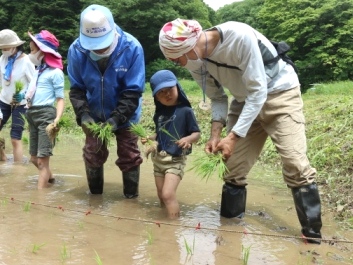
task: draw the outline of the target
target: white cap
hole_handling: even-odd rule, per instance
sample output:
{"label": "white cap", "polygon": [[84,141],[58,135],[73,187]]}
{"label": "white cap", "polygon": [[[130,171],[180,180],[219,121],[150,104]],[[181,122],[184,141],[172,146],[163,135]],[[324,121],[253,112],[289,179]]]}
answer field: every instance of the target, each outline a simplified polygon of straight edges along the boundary
{"label": "white cap", "polygon": [[99,5],[90,5],[81,13],[80,26],[80,34],[79,39],[81,44],[84,49],[91,50],[97,50],[109,47],[112,43],[114,39],[115,25],[114,20],[112,14],[109,9],[103,6]]}

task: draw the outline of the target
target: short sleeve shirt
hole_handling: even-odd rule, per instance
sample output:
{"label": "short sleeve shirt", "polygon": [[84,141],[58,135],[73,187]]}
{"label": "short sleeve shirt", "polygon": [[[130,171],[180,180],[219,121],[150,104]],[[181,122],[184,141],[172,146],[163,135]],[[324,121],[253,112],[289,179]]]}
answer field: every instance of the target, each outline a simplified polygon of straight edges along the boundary
{"label": "short sleeve shirt", "polygon": [[157,138],[158,144],[158,152],[164,150],[169,154],[173,156],[179,156],[186,155],[190,154],[192,150],[191,148],[184,150],[178,146],[175,142],[180,139],[189,135],[195,132],[200,132],[193,110],[189,106],[178,105],[177,106],[167,107],[161,112],[157,115],[155,115],[154,120],[156,127]]}

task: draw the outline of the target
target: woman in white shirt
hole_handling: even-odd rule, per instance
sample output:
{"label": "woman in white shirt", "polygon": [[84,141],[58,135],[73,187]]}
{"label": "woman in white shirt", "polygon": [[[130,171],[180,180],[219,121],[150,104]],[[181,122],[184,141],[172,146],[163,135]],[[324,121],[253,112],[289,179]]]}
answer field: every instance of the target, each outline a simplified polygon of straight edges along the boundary
{"label": "woman in white shirt", "polygon": [[[2,54],[0,58],[0,75],[1,81],[0,104],[0,108],[3,116],[0,122],[0,131],[10,118],[12,119],[10,133],[13,150],[13,158],[14,162],[22,162],[23,158],[22,134],[24,129],[24,120],[22,116],[25,112],[25,107],[26,101],[16,102],[13,100],[13,96],[16,92],[16,84],[22,86],[24,90],[27,88],[35,72],[35,67],[28,58],[28,55],[23,52],[23,44],[25,41],[20,40],[20,39],[15,32],[9,29],[0,30],[0,49],[2,50]],[[6,157],[4,149],[0,149],[1,155],[1,160],[6,161]]]}

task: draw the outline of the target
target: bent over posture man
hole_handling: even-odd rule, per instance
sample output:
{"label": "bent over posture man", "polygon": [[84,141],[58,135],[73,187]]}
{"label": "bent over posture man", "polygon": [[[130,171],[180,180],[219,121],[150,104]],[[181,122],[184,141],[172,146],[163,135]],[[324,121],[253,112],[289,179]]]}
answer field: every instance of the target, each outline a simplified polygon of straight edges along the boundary
{"label": "bent over posture man", "polygon": [[98,123],[110,124],[117,141],[117,157],[116,164],[122,172],[125,198],[133,198],[138,196],[139,170],[142,159],[137,144],[138,138],[129,131],[130,124],[138,122],[141,115],[141,101],[145,83],[145,72],[144,55],[142,47],[135,37],[124,31],[114,23],[112,13],[106,7],[98,5],[90,5],[81,13],[79,38],[71,44],[68,54],[68,74],[71,86],[69,96],[76,115],[77,122],[82,128],[86,135],[85,144],[83,150],[83,157],[85,164],[88,185],[92,194],[101,194],[103,190],[104,179],[103,166],[109,156],[107,146],[88,129],[87,124]]}
{"label": "bent over posture man", "polygon": [[[176,19],[165,24],[160,31],[159,40],[160,48],[166,58],[188,69],[210,99],[212,104],[212,118],[211,135],[205,147],[206,152],[221,152],[226,159],[229,172],[224,178],[225,183],[222,190],[221,215],[228,218],[235,217],[241,218],[245,214],[247,175],[258,158],[268,136],[270,137],[281,157],[283,166],[282,171],[285,182],[292,192],[303,235],[309,238],[310,243],[320,243],[322,222],[321,221],[321,204],[317,186],[315,182],[316,170],[310,166],[306,153],[305,119],[303,113],[303,105],[298,77],[293,67],[278,57],[276,49],[266,37],[248,25],[237,22],[227,22],[203,31],[198,21],[190,20]],[[223,87],[227,88],[233,97],[228,108],[228,99]],[[226,124],[228,135],[221,140],[221,131]]]}

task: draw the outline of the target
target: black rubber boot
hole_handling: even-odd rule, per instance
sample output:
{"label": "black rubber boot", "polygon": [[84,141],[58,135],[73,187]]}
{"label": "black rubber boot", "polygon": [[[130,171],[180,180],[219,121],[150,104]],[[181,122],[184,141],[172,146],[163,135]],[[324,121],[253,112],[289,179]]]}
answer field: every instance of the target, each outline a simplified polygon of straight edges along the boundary
{"label": "black rubber boot", "polygon": [[91,168],[87,166],[86,167],[86,173],[88,185],[90,190],[91,194],[101,194],[103,193],[104,179],[104,173],[103,166],[98,168]]}
{"label": "black rubber boot", "polygon": [[220,212],[221,216],[228,218],[234,218],[232,217],[242,218],[245,214],[246,203],[246,199],[247,191],[245,186],[238,186],[228,183],[224,183],[222,191],[221,208]]}
{"label": "black rubber boot", "polygon": [[[299,221],[302,227],[302,233],[305,237],[322,239],[320,231],[322,226],[321,217],[321,205],[320,198],[317,186],[315,183],[309,185],[295,188],[292,188],[292,193],[294,200]],[[309,243],[321,244],[321,240],[307,239]]]}
{"label": "black rubber boot", "polygon": [[125,197],[129,199],[137,197],[139,194],[138,190],[139,186],[140,166],[138,166],[127,172],[123,172],[123,192]]}

